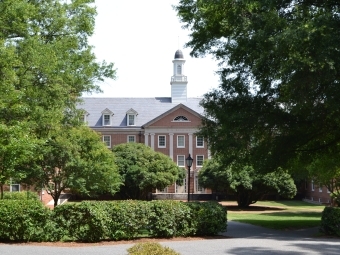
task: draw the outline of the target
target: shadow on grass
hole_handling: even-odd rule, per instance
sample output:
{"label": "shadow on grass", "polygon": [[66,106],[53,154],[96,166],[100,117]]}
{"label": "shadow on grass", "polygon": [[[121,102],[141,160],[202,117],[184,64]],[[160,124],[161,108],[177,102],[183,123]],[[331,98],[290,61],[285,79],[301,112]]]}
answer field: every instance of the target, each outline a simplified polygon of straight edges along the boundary
{"label": "shadow on grass", "polygon": [[241,208],[236,205],[228,205],[226,207],[228,211],[238,211],[242,212],[253,211],[283,211],[287,209],[275,207],[263,206],[257,206],[253,205],[246,208]]}
{"label": "shadow on grass", "polygon": [[280,212],[262,213],[259,215],[263,215],[277,217],[285,217],[294,218],[309,217],[313,218],[320,217],[321,219],[322,212],[292,212],[282,211]]}

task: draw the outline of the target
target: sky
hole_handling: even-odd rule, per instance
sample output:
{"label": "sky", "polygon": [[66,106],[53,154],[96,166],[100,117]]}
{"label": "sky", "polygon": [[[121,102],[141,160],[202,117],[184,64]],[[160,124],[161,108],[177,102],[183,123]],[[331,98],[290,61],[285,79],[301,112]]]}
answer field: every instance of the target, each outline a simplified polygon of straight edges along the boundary
{"label": "sky", "polygon": [[171,97],[170,79],[173,74],[173,63],[174,55],[177,49],[181,49],[186,60],[184,72],[188,79],[187,97],[201,97],[210,90],[218,87],[219,81],[218,75],[215,74],[218,69],[217,62],[209,56],[202,58],[190,58],[190,48],[184,48],[184,44],[189,40],[189,31],[184,29],[171,5],[178,5],[178,0],[96,0],[97,15],[94,35],[89,39],[89,44],[94,46],[94,53],[99,61],[113,62],[117,72],[117,80],[108,79],[98,84],[104,92],[100,94],[84,94],[84,96],[105,97]]}

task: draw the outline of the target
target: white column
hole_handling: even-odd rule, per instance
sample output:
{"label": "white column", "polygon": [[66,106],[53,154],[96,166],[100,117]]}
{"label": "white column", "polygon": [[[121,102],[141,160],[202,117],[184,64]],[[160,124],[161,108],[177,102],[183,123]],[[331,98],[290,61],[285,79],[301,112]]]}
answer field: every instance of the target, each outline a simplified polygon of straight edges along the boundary
{"label": "white column", "polygon": [[169,133],[169,156],[173,161],[173,139],[174,135],[173,133]]}
{"label": "white column", "polygon": [[189,151],[189,152],[192,156],[193,154],[193,134],[191,133],[188,134],[189,138],[189,149],[188,147]]}
{"label": "white column", "polygon": [[148,141],[149,133],[146,133],[144,134],[145,138],[145,145],[148,146],[149,146]]}
{"label": "white column", "polygon": [[149,134],[151,135],[151,146],[150,146],[153,150],[154,148],[154,138],[155,134],[153,133]]}

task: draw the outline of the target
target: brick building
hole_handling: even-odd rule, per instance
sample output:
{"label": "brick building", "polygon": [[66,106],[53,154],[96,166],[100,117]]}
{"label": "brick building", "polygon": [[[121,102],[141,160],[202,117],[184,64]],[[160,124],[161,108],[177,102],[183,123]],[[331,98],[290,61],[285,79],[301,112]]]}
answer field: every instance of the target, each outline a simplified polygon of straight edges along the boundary
{"label": "brick building", "polygon": [[[166,154],[176,162],[178,166],[185,167],[185,158],[190,154],[194,160],[191,168],[190,179],[190,193],[194,194],[192,199],[210,196],[210,191],[204,189],[198,185],[198,173],[203,164],[203,161],[209,157],[207,145],[203,138],[195,135],[201,122],[203,112],[203,108],[199,106],[200,98],[187,98],[187,86],[188,82],[187,78],[184,74],[184,68],[185,60],[181,50],[177,50],[173,61],[173,75],[170,80],[171,90],[171,97],[141,98],[83,98],[83,102],[79,107],[84,110],[84,121],[94,130],[102,134],[103,141],[109,149],[120,143],[133,142],[143,143],[149,146],[156,151]],[[187,192],[187,177],[182,187],[174,184],[161,191],[157,189],[156,194],[159,197],[184,199]]]}

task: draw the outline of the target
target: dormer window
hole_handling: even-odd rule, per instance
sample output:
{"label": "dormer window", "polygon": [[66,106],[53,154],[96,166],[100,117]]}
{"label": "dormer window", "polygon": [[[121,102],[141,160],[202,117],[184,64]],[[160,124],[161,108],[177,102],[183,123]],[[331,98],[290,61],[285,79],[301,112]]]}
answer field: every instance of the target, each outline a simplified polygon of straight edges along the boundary
{"label": "dormer window", "polygon": [[131,126],[135,125],[135,115],[128,115],[128,126]]}
{"label": "dormer window", "polygon": [[102,125],[105,126],[111,126],[112,124],[112,120],[113,112],[106,108],[103,112],[102,110]]}
{"label": "dormer window", "polygon": [[138,114],[136,111],[131,108],[126,114],[127,114],[127,126],[135,126],[136,124],[136,118]]}
{"label": "dormer window", "polygon": [[177,116],[176,119],[175,117],[173,121],[180,122],[185,121],[189,121],[187,117],[183,116]]}
{"label": "dormer window", "polygon": [[109,126],[111,124],[111,120],[110,115],[106,114],[104,114],[103,117],[104,118],[103,123],[104,126]]}
{"label": "dormer window", "polygon": [[80,116],[80,121],[83,123],[87,123],[87,119],[89,114],[87,111],[83,110],[82,109],[82,114]]}

